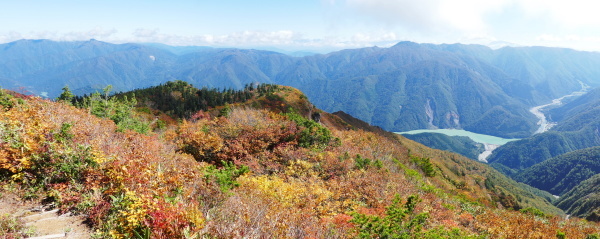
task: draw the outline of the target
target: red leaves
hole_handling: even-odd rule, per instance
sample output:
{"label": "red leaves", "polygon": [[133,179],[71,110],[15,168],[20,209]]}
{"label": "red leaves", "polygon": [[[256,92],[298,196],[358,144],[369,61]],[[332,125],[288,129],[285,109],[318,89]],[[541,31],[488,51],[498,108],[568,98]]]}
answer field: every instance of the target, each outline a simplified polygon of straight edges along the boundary
{"label": "red leaves", "polygon": [[[452,165],[465,176],[466,187],[454,192],[457,187],[446,187],[445,178],[436,176],[418,179],[413,178],[406,172],[417,168],[409,159],[408,147],[415,153],[429,152],[444,175],[453,173],[440,158],[438,151],[429,151],[410,142],[401,143],[373,133],[358,130],[340,131],[332,129],[332,135],[339,138],[341,145],[336,147],[304,148],[298,146],[298,128],[296,124],[277,114],[262,110],[234,108],[227,117],[213,118],[203,112],[197,112],[193,121],[180,123],[178,130],[168,129],[158,135],[142,135],[132,132],[116,133],[114,123],[91,116],[87,112],[65,105],[34,99],[27,99],[27,107],[16,106],[0,113],[0,123],[4,123],[13,134],[1,134],[12,139],[0,142],[0,167],[7,169],[11,167],[29,173],[31,155],[42,164],[55,166],[39,169],[40,175],[61,172],[58,176],[77,175],[76,179],[50,183],[45,188],[64,209],[86,213],[91,224],[102,230],[104,236],[132,236],[131,232],[148,233],[155,238],[181,238],[185,235],[199,235],[229,238],[240,237],[273,238],[288,237],[301,238],[352,237],[355,225],[350,222],[352,212],[382,216],[395,194],[406,195],[419,194],[424,201],[418,205],[417,211],[429,213],[425,229],[441,227],[445,229],[456,228],[469,233],[481,233],[494,237],[553,237],[558,229],[574,239],[597,231],[597,226],[555,218],[537,219],[530,215],[487,208],[471,201],[487,202],[475,183],[464,174],[477,172],[462,165]],[[222,170],[222,161],[250,166],[252,172],[226,179],[237,183],[224,193],[214,176],[207,176],[207,168]],[[380,167],[356,167],[357,155],[380,163]],[[59,132],[66,123],[72,125],[68,133],[61,136]],[[60,171],[56,164],[74,170]],[[35,174],[24,174],[23,178],[31,178]],[[79,164],[83,160],[91,165]]]}
{"label": "red leaves", "polygon": [[174,207],[179,205],[171,205],[163,201],[159,203],[151,210],[147,213],[148,217],[144,222],[144,225],[149,228],[152,233],[154,238],[177,238],[181,236],[181,232],[187,227],[189,228],[191,226],[189,221],[185,218],[184,213]]}

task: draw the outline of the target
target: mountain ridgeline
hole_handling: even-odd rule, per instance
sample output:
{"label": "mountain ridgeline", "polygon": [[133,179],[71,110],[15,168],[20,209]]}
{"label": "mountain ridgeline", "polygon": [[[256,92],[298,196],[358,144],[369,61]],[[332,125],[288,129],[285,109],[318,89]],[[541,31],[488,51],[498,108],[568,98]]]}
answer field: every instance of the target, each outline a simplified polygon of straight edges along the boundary
{"label": "mountain ridgeline", "polygon": [[52,97],[57,97],[62,87],[67,85],[77,94],[91,93],[111,84],[117,92],[158,85],[167,81],[182,80],[198,86],[239,89],[250,83],[282,84],[295,87],[303,91],[316,106],[328,112],[344,111],[360,119],[389,131],[403,131],[426,128],[460,128],[475,132],[510,138],[529,136],[535,129],[536,118],[527,110],[531,107],[580,89],[582,83],[592,86],[600,86],[600,69],[594,66],[600,65],[600,54],[556,48],[534,47],[507,47],[495,50],[479,45],[439,45],[402,42],[388,48],[375,47],[345,50],[319,55],[296,57],[269,51],[199,47],[173,47],[154,44],[112,44],[93,40],[82,42],[57,42],[46,40],[22,40],[0,45],[0,85],[9,89],[18,89]]}

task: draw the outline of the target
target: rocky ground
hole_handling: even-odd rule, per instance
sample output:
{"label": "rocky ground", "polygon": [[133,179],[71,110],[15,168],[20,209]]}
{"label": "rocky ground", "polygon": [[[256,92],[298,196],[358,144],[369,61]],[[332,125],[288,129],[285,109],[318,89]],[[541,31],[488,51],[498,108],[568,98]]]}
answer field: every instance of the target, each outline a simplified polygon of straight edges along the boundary
{"label": "rocky ground", "polygon": [[78,239],[81,238],[90,238],[92,231],[83,222],[84,218],[81,216],[75,216],[68,214],[59,214],[58,209],[54,209],[51,205],[44,205],[40,203],[24,201],[19,199],[15,196],[11,195],[2,195],[0,198],[0,215],[9,215],[25,223],[27,234],[31,235],[31,239],[66,238]]}

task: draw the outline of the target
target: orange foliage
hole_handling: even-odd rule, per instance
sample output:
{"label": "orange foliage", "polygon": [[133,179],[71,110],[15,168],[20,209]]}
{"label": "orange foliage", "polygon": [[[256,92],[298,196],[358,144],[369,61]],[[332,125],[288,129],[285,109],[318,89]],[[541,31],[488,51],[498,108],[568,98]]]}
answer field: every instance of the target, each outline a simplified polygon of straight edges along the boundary
{"label": "orange foliage", "polygon": [[[357,236],[352,221],[352,212],[382,216],[396,195],[419,195],[422,201],[416,205],[415,212],[429,214],[425,229],[443,228],[448,229],[457,228],[467,234],[477,234],[495,238],[552,238],[560,231],[573,238],[581,238],[588,234],[598,233],[598,225],[554,217],[540,218],[518,212],[488,208],[490,194],[481,194],[483,176],[467,178],[460,184],[453,172],[465,171],[458,163],[445,162],[434,157],[432,161],[441,176],[426,178],[419,167],[409,159],[409,147],[392,138],[361,130],[340,130],[324,123],[340,141],[340,145],[323,148],[302,148],[297,145],[298,126],[277,113],[235,106],[228,117],[212,118],[204,112],[192,121],[184,121],[175,128],[148,135],[131,132],[118,133],[113,122],[92,116],[86,112],[67,105],[31,98],[26,103],[0,112],[0,174],[22,184],[35,183],[56,168],[39,168],[38,165],[54,165],[75,162],[70,166],[85,162],[78,170],[80,180],[51,182],[43,185],[44,195],[56,199],[62,209],[84,213],[105,236],[124,238],[147,233],[153,238],[180,238],[191,235],[224,238],[345,238]],[[228,176],[207,174],[223,169],[222,161],[250,167],[251,173],[221,180],[233,180],[237,185],[225,193],[215,178]],[[358,159],[379,162],[359,165]],[[470,170],[477,172],[484,170],[475,165]],[[486,202],[479,205],[476,200]]]}

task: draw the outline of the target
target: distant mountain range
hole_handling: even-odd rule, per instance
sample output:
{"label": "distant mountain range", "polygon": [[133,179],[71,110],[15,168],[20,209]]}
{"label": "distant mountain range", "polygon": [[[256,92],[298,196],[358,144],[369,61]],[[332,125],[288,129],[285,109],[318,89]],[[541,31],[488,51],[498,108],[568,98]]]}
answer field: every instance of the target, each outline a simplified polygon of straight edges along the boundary
{"label": "distant mountain range", "polygon": [[297,57],[269,51],[199,47],[175,47],[152,44],[112,44],[93,40],[82,42],[57,42],[46,40],[22,40],[0,45],[0,86],[9,89],[23,89],[41,95],[55,98],[66,84],[77,94],[91,93],[110,84],[117,92],[156,85],[173,80],[184,80],[198,87],[241,88],[246,84],[256,82],[288,85],[301,89],[316,106],[330,112],[341,110],[360,119],[389,131],[402,131],[425,128],[460,128],[475,132],[505,137],[528,137],[535,129],[536,118],[527,110],[531,107],[580,89],[582,83],[595,87],[600,85],[600,54],[557,48],[535,47],[506,47],[495,50],[479,45],[439,45],[402,42],[390,48],[374,47],[339,51],[327,54]]}

